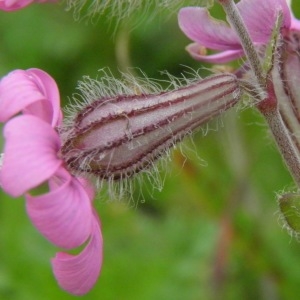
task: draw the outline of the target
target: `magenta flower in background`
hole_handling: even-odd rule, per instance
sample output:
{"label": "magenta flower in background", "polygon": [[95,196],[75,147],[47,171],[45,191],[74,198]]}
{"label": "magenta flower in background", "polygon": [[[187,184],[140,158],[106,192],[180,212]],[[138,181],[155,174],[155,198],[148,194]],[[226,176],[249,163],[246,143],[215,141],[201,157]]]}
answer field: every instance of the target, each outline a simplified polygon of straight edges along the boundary
{"label": "magenta flower in background", "polygon": [[[76,295],[84,294],[90,290],[98,278],[102,262],[102,238],[99,220],[92,206],[92,200],[94,196],[94,190],[90,183],[81,178],[74,177],[64,166],[63,162],[58,155],[61,141],[55,127],[61,124],[62,117],[59,94],[55,81],[46,73],[37,69],[30,69],[26,71],[18,70],[10,73],[0,81],[0,121],[5,123],[4,130],[5,146],[0,175],[0,183],[4,191],[14,197],[25,195],[27,212],[33,224],[46,238],[60,248],[71,249],[78,247],[88,241],[84,250],[78,255],[72,255],[65,253],[58,253],[52,261],[54,274],[62,288]],[[34,197],[29,191],[45,183],[48,185],[48,192]]]}
{"label": "magenta flower in background", "polygon": [[[47,2],[48,0],[0,0],[0,10],[7,11],[13,11],[21,9],[35,2],[40,3]],[[49,0],[51,1],[56,1],[54,0]]]}
{"label": "magenta flower in background", "polygon": [[[291,10],[291,1],[281,0],[242,0],[236,4],[237,12],[240,16],[249,34],[250,42],[252,42],[258,54],[259,59],[255,62],[246,61],[247,68],[243,67],[235,74],[239,77],[243,76],[248,69],[248,76],[253,76],[252,70],[249,69],[249,64],[259,66],[261,61],[268,60],[268,54],[265,53],[266,46],[270,43],[272,33],[276,26],[279,15],[282,15],[282,21],[279,26],[273,54],[274,58],[267,73],[269,85],[272,87],[280,115],[282,119],[300,158],[299,120],[300,98],[299,92],[300,80],[300,62],[299,58],[300,36],[300,21],[295,18]],[[215,63],[223,63],[237,58],[244,55],[244,51],[248,46],[244,43],[244,47],[242,47],[241,36],[236,33],[236,31],[223,22],[211,18],[207,10],[203,8],[191,7],[187,7],[180,10],[179,15],[179,25],[183,32],[196,43],[190,45],[186,48],[195,59]],[[266,79],[261,68],[256,68],[255,76],[260,78],[260,85],[264,85],[263,81]],[[217,54],[205,55],[203,48],[208,48],[219,51]],[[232,1],[223,1],[227,4]]]}
{"label": "magenta flower in background", "polygon": [[[190,45],[186,48],[195,59],[215,63],[224,63],[245,55],[244,66],[236,72],[237,78],[242,78],[241,85],[254,101],[252,103],[261,112],[269,126],[284,161],[299,189],[300,183],[300,153],[299,120],[300,98],[299,90],[300,82],[300,61],[299,57],[300,41],[300,21],[295,18],[291,10],[291,0],[268,0],[264,1],[252,0],[242,0],[237,4],[232,0],[218,0],[227,15],[227,19],[232,28],[221,22],[213,20],[206,9],[189,7],[182,9],[179,14],[179,25],[183,32],[196,43]],[[292,234],[299,237],[299,217],[297,204],[299,200],[299,192],[294,193],[287,193],[278,198],[278,202],[285,221],[285,225]],[[218,54],[206,55],[206,48],[218,51]]]}
{"label": "magenta flower in background", "polygon": [[[244,52],[239,38],[233,29],[226,24],[225,22],[213,19],[206,8],[196,7],[187,7],[180,10],[178,18],[180,28],[194,43],[188,45],[186,49],[194,59],[212,63],[225,63],[243,56]],[[268,43],[270,36],[275,24],[279,11],[283,12],[283,28],[300,30],[300,22],[293,17],[287,4],[286,0],[240,0],[236,5],[243,20],[249,32],[251,38],[255,46],[259,47]],[[216,51],[214,54],[206,55],[206,48]]]}

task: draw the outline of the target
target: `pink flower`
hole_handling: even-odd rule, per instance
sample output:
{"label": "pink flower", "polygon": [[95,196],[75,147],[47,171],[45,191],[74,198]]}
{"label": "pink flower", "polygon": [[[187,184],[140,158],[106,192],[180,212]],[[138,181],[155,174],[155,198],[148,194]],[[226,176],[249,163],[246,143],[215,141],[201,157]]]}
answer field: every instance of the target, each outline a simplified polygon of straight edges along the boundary
{"label": "pink flower", "polygon": [[[78,295],[88,292],[96,282],[100,272],[102,261],[102,238],[99,220],[92,206],[94,190],[90,184],[84,179],[75,177],[65,168],[64,163],[59,157],[61,142],[55,127],[61,124],[62,116],[58,89],[54,80],[46,73],[37,69],[13,71],[0,81],[0,121],[5,122],[4,133],[5,140],[4,153],[0,174],[0,181],[2,189],[15,198],[25,194],[27,212],[32,222],[41,233],[50,241],[59,247],[66,249],[76,248],[88,241],[84,250],[78,255],[59,253],[51,260],[54,273],[60,286],[71,293]],[[30,191],[44,183],[48,184],[48,192],[33,197]]]}
{"label": "pink flower", "polygon": [[[81,93],[87,97],[82,108],[77,107],[74,116],[66,120],[62,127],[62,115],[59,104],[59,93],[55,82],[50,76],[41,70],[31,69],[26,71],[18,70],[11,73],[0,81],[0,122],[5,122],[4,133],[5,140],[4,153],[0,166],[0,183],[4,191],[15,197],[25,195],[27,212],[34,225],[49,241],[62,248],[71,249],[84,244],[89,240],[85,249],[77,256],[59,252],[52,261],[54,273],[61,287],[74,294],[80,295],[89,291],[96,281],[101,268],[102,258],[102,239],[99,220],[91,204],[94,194],[94,190],[88,181],[72,174],[92,175],[98,180],[106,180],[110,184],[130,177],[149,168],[176,143],[205,123],[238,103],[242,94],[238,79],[232,74],[226,73],[214,75],[204,79],[197,78],[182,85],[176,84],[175,89],[157,91],[157,85],[155,92],[136,94],[136,89],[145,90],[133,80],[133,88],[125,86],[124,82],[106,76],[98,81],[91,80],[81,83]],[[35,196],[30,191],[47,183],[48,192]],[[111,93],[115,86],[116,94]]]}
{"label": "pink flower", "polygon": [[[242,57],[244,53],[242,46],[238,37],[234,30],[228,26],[225,22],[213,19],[205,8],[195,7],[187,7],[180,10],[179,15],[179,25],[181,29],[189,38],[195,42],[187,46],[187,50],[194,59],[212,63],[224,63]],[[283,28],[300,30],[300,22],[293,17],[287,4],[286,0],[242,0],[236,5],[243,20],[244,21],[254,45],[258,47],[267,44],[274,26],[279,11],[283,12]],[[216,51],[216,54],[206,55],[206,48]]]}
{"label": "pink flower", "polygon": [[[29,5],[34,2],[42,3],[47,1],[49,0],[0,0],[0,10],[7,11],[12,11],[21,9]],[[55,0],[50,0],[53,1]]]}

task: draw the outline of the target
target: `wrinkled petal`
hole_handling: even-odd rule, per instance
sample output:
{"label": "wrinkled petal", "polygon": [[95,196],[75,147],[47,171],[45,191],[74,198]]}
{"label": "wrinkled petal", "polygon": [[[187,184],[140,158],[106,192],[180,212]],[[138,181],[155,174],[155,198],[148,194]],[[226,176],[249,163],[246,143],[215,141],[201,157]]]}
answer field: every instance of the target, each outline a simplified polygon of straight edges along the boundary
{"label": "wrinkled petal", "polygon": [[91,232],[93,216],[91,202],[85,189],[79,181],[68,173],[65,169],[60,169],[59,176],[55,176],[59,182],[60,186],[46,194],[36,196],[26,195],[26,205],[28,214],[36,228],[50,241],[59,247],[69,249],[77,247],[84,243],[88,238]]}
{"label": "wrinkled petal", "polygon": [[283,25],[285,28],[289,28],[291,24],[291,14],[288,6],[286,0],[247,0],[243,0],[237,3],[237,7],[249,31],[249,33],[253,41],[259,43],[267,43],[274,28],[279,11],[282,11],[283,15]]}
{"label": "wrinkled petal", "polygon": [[81,253],[77,255],[71,255],[66,253],[60,252],[56,254],[55,258],[52,259],[52,265],[54,274],[60,286],[65,290],[76,295],[82,295],[88,292],[93,287],[97,280],[101,270],[103,254],[103,243],[99,220],[97,216],[95,215],[93,223],[93,229],[89,243]]}
{"label": "wrinkled petal", "polygon": [[17,113],[22,112],[32,114],[55,126],[61,121],[61,115],[59,94],[57,86],[54,80],[48,74],[41,70],[35,69],[30,69],[26,71],[22,70],[16,70],[3,77],[0,82],[0,122],[5,122]]}
{"label": "wrinkled petal", "polygon": [[44,95],[40,91],[36,85],[30,78],[27,72],[22,70],[16,70],[1,79],[0,84],[0,121],[5,122],[14,115],[20,112],[27,106],[37,101],[44,100]]}
{"label": "wrinkled petal", "polygon": [[223,51],[219,53],[208,55],[201,55],[201,51],[199,51],[199,44],[195,43],[194,43],[187,46],[186,49],[192,57],[196,60],[197,60],[209,63],[219,64],[226,63],[239,58],[243,56],[244,54],[243,50],[231,50]]}
{"label": "wrinkled petal", "polygon": [[[60,124],[62,120],[62,112],[60,106],[60,97],[58,88],[56,83],[54,79],[45,72],[39,69],[30,69],[26,71],[30,76],[32,80],[36,85],[51,105],[45,108],[45,105],[37,107],[31,106],[27,109],[31,109],[31,113],[43,119],[48,122],[54,127]],[[40,104],[39,102],[35,104]]]}
{"label": "wrinkled petal", "polygon": [[2,188],[9,194],[15,197],[19,196],[31,189],[36,187],[51,177],[62,163],[58,158],[57,153],[60,147],[60,141],[58,135],[51,126],[47,123],[34,116],[25,115],[14,118],[8,122],[4,128],[4,134],[5,140],[3,164],[0,175]]}
{"label": "wrinkled petal", "polygon": [[179,26],[181,29],[190,39],[204,47],[217,50],[235,50],[241,49],[241,47],[239,39],[235,32],[225,23],[222,21],[216,20],[212,18],[207,10],[203,8],[199,7],[185,7],[180,10],[178,16]]}

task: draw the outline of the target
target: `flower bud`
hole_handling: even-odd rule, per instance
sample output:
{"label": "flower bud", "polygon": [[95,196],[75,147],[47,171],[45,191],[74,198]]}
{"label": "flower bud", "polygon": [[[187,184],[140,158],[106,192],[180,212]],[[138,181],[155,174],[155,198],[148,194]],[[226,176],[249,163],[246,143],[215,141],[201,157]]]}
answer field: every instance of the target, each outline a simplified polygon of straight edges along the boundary
{"label": "flower bud", "polygon": [[289,230],[292,235],[298,235],[300,232],[300,194],[296,193],[286,193],[288,194],[281,195],[278,200],[280,211],[282,214],[281,218],[284,222],[284,226]]}
{"label": "flower bud", "polygon": [[119,94],[95,100],[81,110],[69,125],[69,129],[65,135],[65,140],[60,154],[70,170],[76,173],[94,174],[97,178],[115,180],[126,178],[148,168],[175,144],[200,126],[234,105],[239,101],[241,94],[238,81],[234,75],[225,73],[212,76],[208,78],[189,83],[185,86],[178,87],[171,91],[165,91],[149,94],[143,93]]}

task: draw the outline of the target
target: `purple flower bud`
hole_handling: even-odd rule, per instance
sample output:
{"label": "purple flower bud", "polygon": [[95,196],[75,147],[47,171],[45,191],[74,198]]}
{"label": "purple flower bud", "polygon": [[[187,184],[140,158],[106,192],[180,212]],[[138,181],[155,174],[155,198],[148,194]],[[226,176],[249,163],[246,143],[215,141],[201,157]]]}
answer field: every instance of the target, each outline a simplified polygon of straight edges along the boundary
{"label": "purple flower bud", "polygon": [[113,180],[124,179],[152,166],[155,161],[159,158],[171,147],[200,126],[234,105],[239,101],[241,94],[239,83],[234,75],[225,73],[212,76],[208,78],[192,82],[171,91],[166,91],[149,94],[144,93],[138,94],[133,92],[129,94],[120,93],[114,96],[98,98],[82,109],[70,123],[69,128],[66,132],[61,152],[61,156],[71,170],[76,173],[92,174],[99,178]]}

